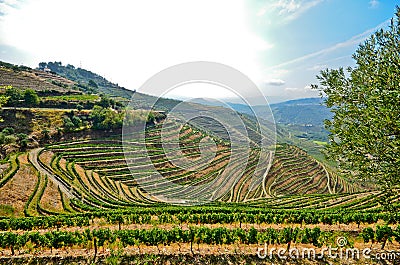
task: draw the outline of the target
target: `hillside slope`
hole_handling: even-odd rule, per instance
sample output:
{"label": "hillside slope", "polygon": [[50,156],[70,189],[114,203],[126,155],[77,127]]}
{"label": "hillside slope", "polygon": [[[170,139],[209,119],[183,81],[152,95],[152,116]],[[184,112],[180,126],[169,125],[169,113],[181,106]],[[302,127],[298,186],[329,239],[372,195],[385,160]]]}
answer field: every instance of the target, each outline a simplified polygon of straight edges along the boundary
{"label": "hillside slope", "polygon": [[11,86],[24,90],[29,88],[39,92],[66,93],[78,93],[77,89],[74,82],[68,79],[62,77],[56,74],[49,73],[32,69],[26,67],[20,68],[14,66],[0,61],[0,87]]}
{"label": "hillside slope", "polygon": [[84,84],[88,86],[88,88],[97,93],[101,93],[106,94],[110,96],[123,98],[129,100],[134,92],[125,88],[121,87],[117,84],[111,82],[99,75],[88,70],[73,66],[69,64],[64,66],[61,62],[49,62],[47,63],[43,62],[39,64],[38,70],[43,70],[47,69],[79,84]]}
{"label": "hillside slope", "polygon": [[[192,119],[189,123],[175,124],[173,120],[166,124],[168,134],[179,133],[179,146],[192,162],[188,163],[193,167],[198,167],[199,143],[211,138],[215,140],[217,153],[213,161],[199,170],[187,170],[177,167],[170,160],[160,141],[161,123],[148,127],[146,133],[146,146],[135,145],[128,155],[132,159],[132,163],[126,161],[121,139],[121,128],[106,129],[103,134],[90,131],[88,124],[78,126],[77,131],[57,130],[53,133],[62,134],[57,139],[62,141],[46,146],[28,146],[28,155],[24,162],[31,170],[29,176],[34,180],[38,173],[40,187],[45,193],[48,181],[53,183],[51,194],[58,193],[53,190],[58,186],[59,200],[65,200],[58,211],[84,211],[97,208],[116,208],[155,203],[159,201],[147,193],[145,187],[154,185],[159,188],[154,194],[187,192],[196,198],[207,197],[207,191],[185,191],[185,185],[192,183],[212,183],[219,187],[215,198],[222,202],[243,202],[259,200],[272,197],[307,194],[329,194],[355,192],[362,188],[338,177],[322,163],[317,161],[303,150],[291,144],[278,144],[273,161],[272,159],[273,150],[268,150],[269,154],[261,157],[259,142],[262,137],[270,137],[275,128],[266,122],[263,126],[270,130],[268,135],[261,135],[258,127],[251,115],[241,114],[220,107],[162,98],[153,107],[157,110],[170,110],[180,102],[180,110],[174,113],[174,119],[184,118],[184,113],[194,113],[208,118],[220,113],[225,114],[226,121],[230,121],[233,115],[240,117],[246,128],[246,135],[236,129],[229,133],[217,122],[204,118]],[[88,96],[84,93],[113,93],[114,89],[122,93],[124,89],[89,71],[55,63],[59,69],[68,69],[64,74],[75,75],[75,80],[70,80],[48,71],[14,67],[2,67],[4,79],[8,78],[4,85],[16,85],[17,89],[23,89],[31,86],[33,80],[38,80],[36,91],[49,91],[47,85],[59,84],[56,92],[61,94],[78,93],[82,96]],[[92,109],[79,110],[27,107],[13,108],[4,109],[3,116],[6,120],[2,125],[11,127],[16,124],[33,139],[38,139],[39,135],[51,134],[55,127],[61,128],[65,123],[65,117],[89,121]],[[250,156],[243,175],[238,174],[240,166],[246,161],[244,156],[232,157],[231,135],[241,143],[250,138]],[[163,182],[145,182],[144,188],[138,185],[138,178],[147,178],[153,169],[179,185],[165,191]],[[133,102],[134,108],[149,108],[154,97],[136,92]],[[255,166],[258,160],[266,167],[270,167],[269,174],[265,176],[262,182],[252,183],[252,177],[255,173]],[[40,204],[40,198],[37,198],[35,207],[29,202],[29,211],[39,214],[54,212],[52,208]],[[13,178],[5,173],[1,192],[7,193],[10,185],[6,184]],[[277,128],[278,139],[281,143],[289,134],[285,129]],[[230,177],[225,180],[220,178],[225,169]],[[149,153],[150,161],[143,160],[144,151]],[[14,174],[20,170],[16,167],[7,169]],[[111,86],[106,90],[101,90],[101,86]],[[18,79],[20,83],[11,83]],[[134,143],[136,139],[127,139]],[[47,202],[52,200],[46,196]]]}

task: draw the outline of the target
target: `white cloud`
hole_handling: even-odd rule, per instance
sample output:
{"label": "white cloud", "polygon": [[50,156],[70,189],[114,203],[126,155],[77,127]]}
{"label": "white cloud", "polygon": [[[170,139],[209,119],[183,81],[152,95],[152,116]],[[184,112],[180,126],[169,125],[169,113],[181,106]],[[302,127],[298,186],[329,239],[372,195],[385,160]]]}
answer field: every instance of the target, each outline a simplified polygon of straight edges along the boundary
{"label": "white cloud", "polygon": [[268,80],[264,83],[275,86],[280,86],[285,84],[285,81],[281,79],[270,79]]}
{"label": "white cloud", "polygon": [[272,74],[270,75],[274,76],[279,77],[281,78],[289,73],[289,70],[287,69],[273,69],[272,72]]}
{"label": "white cloud", "polygon": [[284,88],[284,91],[290,94],[302,97],[306,97],[312,95],[310,96],[315,96],[315,90],[312,89],[310,85],[307,85],[303,87],[288,87]]}
{"label": "white cloud", "polygon": [[316,71],[320,71],[320,70],[328,68],[328,65],[324,64],[317,64],[315,65],[314,65],[310,67],[307,68],[307,70],[314,71],[314,72]]}
{"label": "white cloud", "polygon": [[369,5],[370,8],[377,8],[379,6],[380,2],[377,0],[370,0]]}
{"label": "white cloud", "polygon": [[286,23],[290,21],[294,20],[298,18],[308,10],[322,2],[324,0],[270,0],[257,12],[257,16],[262,16],[266,15],[270,16],[274,16],[274,22]]}
{"label": "white cloud", "polygon": [[291,92],[297,92],[305,90],[304,88],[294,87],[286,87],[285,90]]}

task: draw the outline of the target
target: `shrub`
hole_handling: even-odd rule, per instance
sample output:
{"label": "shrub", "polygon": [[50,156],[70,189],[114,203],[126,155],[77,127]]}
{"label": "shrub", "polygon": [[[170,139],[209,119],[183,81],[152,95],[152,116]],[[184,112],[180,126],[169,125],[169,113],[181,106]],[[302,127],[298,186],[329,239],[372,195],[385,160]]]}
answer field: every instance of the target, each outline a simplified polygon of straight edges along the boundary
{"label": "shrub", "polygon": [[31,89],[26,89],[24,93],[24,98],[26,105],[31,106],[36,106],[38,105],[40,101],[38,96],[36,92],[37,91],[35,91]]}
{"label": "shrub", "polygon": [[1,132],[0,135],[0,144],[4,144],[5,140],[5,134]]}
{"label": "shrub", "polygon": [[4,142],[6,144],[16,143],[17,142],[17,138],[13,135],[7,135],[6,137],[5,135]]}
{"label": "shrub", "polygon": [[15,131],[14,128],[10,127],[7,127],[3,129],[2,132],[4,135],[9,135],[14,134]]}

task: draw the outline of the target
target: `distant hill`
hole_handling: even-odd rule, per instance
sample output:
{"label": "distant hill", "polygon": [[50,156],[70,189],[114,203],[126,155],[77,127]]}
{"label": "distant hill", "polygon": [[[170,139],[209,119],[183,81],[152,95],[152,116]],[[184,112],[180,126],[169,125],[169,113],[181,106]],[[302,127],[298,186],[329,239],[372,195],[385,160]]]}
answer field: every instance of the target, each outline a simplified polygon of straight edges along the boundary
{"label": "distant hill", "polygon": [[[323,105],[323,99],[319,98],[304,98],[302,99],[291,100],[270,105],[276,123],[288,125],[305,125],[322,126],[325,119],[332,119],[332,114],[328,108]],[[264,116],[268,115],[268,111],[267,107],[258,105],[251,108],[247,105],[235,103],[227,103],[230,107],[239,112],[251,115],[254,115],[253,110],[263,115],[261,118],[267,118]],[[212,106],[223,106],[224,104],[219,101],[210,99],[195,99],[194,102],[201,104]]]}
{"label": "distant hill", "polygon": [[[322,104],[324,99],[318,98],[304,98],[302,99],[291,100],[270,105],[277,127],[287,133],[287,137],[295,137],[303,139],[322,141],[327,141],[328,132],[324,129],[324,120],[332,118],[332,114],[328,108]],[[250,107],[243,104],[231,103],[227,103],[230,107],[239,112],[252,116],[254,115],[253,111],[259,113],[262,119],[270,120],[270,113],[267,107],[258,105]],[[195,102],[206,105],[215,106],[221,106],[224,104],[219,101],[211,99],[196,99]],[[292,143],[291,139],[287,139],[283,141]]]}
{"label": "distant hill", "polygon": [[286,124],[309,125],[322,126],[325,119],[332,119],[332,114],[328,108],[323,105],[323,99],[319,98],[306,98],[300,99],[287,101],[280,103],[270,105],[276,122]]}
{"label": "distant hill", "polygon": [[280,127],[284,128],[291,133],[292,136],[303,139],[308,139],[314,141],[319,141],[326,142],[328,137],[328,132],[324,127],[324,120],[332,119],[333,115],[331,112],[323,103],[324,99],[318,98],[305,98],[303,99],[292,100],[270,105],[276,122]]}

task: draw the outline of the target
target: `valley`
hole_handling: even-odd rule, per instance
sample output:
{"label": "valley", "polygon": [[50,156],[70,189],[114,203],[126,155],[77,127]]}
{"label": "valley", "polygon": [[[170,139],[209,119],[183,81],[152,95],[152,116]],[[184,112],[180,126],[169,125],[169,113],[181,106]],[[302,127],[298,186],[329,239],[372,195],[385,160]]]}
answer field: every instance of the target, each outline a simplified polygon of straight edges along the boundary
{"label": "valley", "polygon": [[[223,112],[228,117],[233,113],[242,119],[246,132],[246,136],[236,126],[233,134],[219,123],[205,118],[183,122],[179,112],[170,118],[167,113],[182,102],[177,100],[160,98],[155,106],[150,106],[153,97],[123,88],[90,71],[55,62],[40,64],[37,70],[4,63],[0,64],[0,93],[8,98],[1,111],[0,137],[2,157],[0,183],[0,262],[45,263],[49,260],[63,264],[70,262],[115,264],[114,260],[134,261],[147,260],[152,263],[163,264],[166,257],[176,263],[186,260],[196,264],[202,262],[228,264],[238,262],[264,263],[257,255],[257,249],[266,246],[272,248],[313,247],[320,251],[323,246],[338,246],[338,238],[345,237],[347,243],[338,247],[372,247],[373,255],[400,249],[400,214],[396,211],[388,212],[387,203],[396,210],[399,206],[400,196],[398,192],[389,197],[373,183],[356,181],[350,176],[339,174],[336,163],[325,159],[321,152],[325,139],[317,130],[305,137],[299,133],[301,124],[293,114],[299,106],[291,102],[272,107],[280,115],[277,119],[294,121],[278,123],[272,130],[268,122],[258,125],[249,113],[193,102],[183,104],[183,109],[201,112],[206,116],[216,112]],[[333,257],[317,261],[303,260],[301,264],[320,264],[317,262],[338,262]],[[143,140],[137,136],[138,124],[145,124]],[[133,94],[138,95],[133,103],[135,108],[127,111],[126,107]],[[130,119],[130,134],[125,130],[127,114]],[[209,151],[216,152],[208,161],[203,155]],[[270,261],[284,263],[275,253]],[[178,166],[182,155],[185,159],[185,167]],[[355,264],[364,264],[365,259],[355,260]],[[261,146],[263,141],[269,142],[268,149]],[[262,128],[268,128],[267,134],[261,134]],[[176,198],[172,202],[161,198]],[[372,258],[373,263],[379,264],[379,260]]]}

